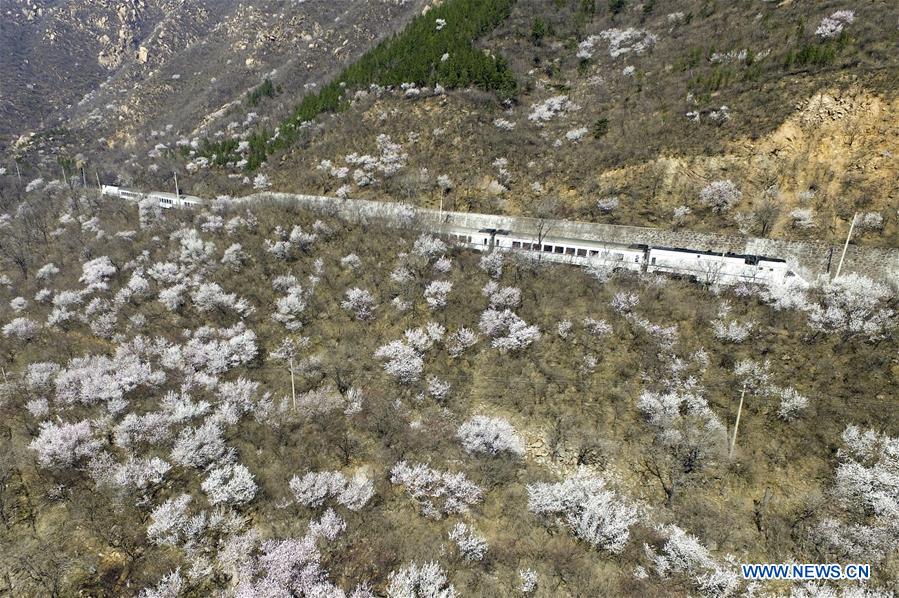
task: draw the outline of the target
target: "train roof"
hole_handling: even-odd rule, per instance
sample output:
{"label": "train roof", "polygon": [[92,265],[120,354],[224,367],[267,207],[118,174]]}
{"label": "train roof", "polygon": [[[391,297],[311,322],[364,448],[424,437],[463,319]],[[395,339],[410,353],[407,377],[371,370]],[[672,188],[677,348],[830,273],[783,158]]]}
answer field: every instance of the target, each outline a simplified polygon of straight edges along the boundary
{"label": "train roof", "polygon": [[164,198],[172,200],[191,201],[199,203],[203,202],[202,198],[195,196],[181,194],[180,196],[170,192],[156,191],[152,191],[147,194],[148,197]]}
{"label": "train roof", "polygon": [[680,253],[699,255],[705,255],[729,258],[737,258],[747,260],[753,260],[757,261],[761,260],[773,262],[787,263],[784,259],[770,257],[753,254],[743,254],[728,252],[718,252],[706,250],[699,250],[684,248],[680,248],[664,246],[657,246],[653,245],[650,250],[661,250]]}

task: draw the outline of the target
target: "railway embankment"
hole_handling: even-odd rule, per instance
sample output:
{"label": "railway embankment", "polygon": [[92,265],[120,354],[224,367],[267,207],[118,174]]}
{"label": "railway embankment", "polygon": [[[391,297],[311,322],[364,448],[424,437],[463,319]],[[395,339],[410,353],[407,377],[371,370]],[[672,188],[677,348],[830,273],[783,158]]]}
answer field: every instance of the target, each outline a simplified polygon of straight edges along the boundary
{"label": "railway embankment", "polygon": [[[299,194],[268,192],[251,195],[240,199],[247,201],[269,200],[291,202],[351,219],[385,219],[402,225],[414,220],[437,231],[442,226],[503,229],[538,236],[585,240],[626,245],[634,244],[764,256],[785,259],[808,281],[836,270],[844,247],[821,241],[792,241],[632,226],[514,216],[444,211],[410,207],[406,204]],[[843,273],[854,272],[884,282],[899,280],[899,248],[866,247],[849,243],[843,266]]]}

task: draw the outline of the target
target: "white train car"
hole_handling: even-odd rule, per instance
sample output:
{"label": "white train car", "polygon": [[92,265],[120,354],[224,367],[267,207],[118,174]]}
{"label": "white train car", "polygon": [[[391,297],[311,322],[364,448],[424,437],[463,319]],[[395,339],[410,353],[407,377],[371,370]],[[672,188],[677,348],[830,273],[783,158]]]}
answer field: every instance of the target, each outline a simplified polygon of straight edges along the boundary
{"label": "white train car", "polygon": [[504,230],[444,227],[440,234],[448,239],[480,251],[490,250],[524,252],[538,256],[542,260],[588,267],[601,266],[616,270],[665,273],[688,278],[702,283],[731,285],[739,283],[772,284],[804,283],[784,260],[754,255],[726,254],[670,247],[648,247],[644,245],[626,245],[548,236],[543,238]]}
{"label": "white train car", "polygon": [[544,260],[588,267],[595,266],[603,266],[616,270],[642,271],[646,247],[635,245],[630,246],[558,237],[545,237],[541,239],[529,236],[511,234],[496,237],[496,246],[501,250],[521,251],[539,255]]}
{"label": "white train car", "polygon": [[646,247],[635,245],[630,246],[549,236],[540,238],[532,235],[486,229],[479,230],[460,227],[445,227],[441,233],[444,237],[480,251],[486,251],[492,248],[502,251],[526,252],[543,260],[587,267],[601,265],[617,270],[642,271]]}
{"label": "white train car", "polygon": [[687,277],[706,284],[721,284],[730,285],[742,282],[764,284],[784,284],[790,279],[797,280],[796,275],[783,260],[758,256],[697,251],[688,249],[651,247],[648,251],[646,271],[667,273]]}
{"label": "white train car", "polygon": [[201,198],[195,196],[185,195],[177,195],[173,193],[155,191],[148,193],[146,197],[157,200],[160,207],[165,209],[178,208],[192,208],[200,206],[204,203]]}
{"label": "white train car", "polygon": [[149,198],[157,201],[159,206],[164,209],[177,208],[193,208],[203,205],[203,200],[198,197],[184,194],[178,195],[169,192],[153,191],[146,193],[139,192],[116,186],[108,185],[101,186],[101,194],[131,201],[139,201],[145,198]]}

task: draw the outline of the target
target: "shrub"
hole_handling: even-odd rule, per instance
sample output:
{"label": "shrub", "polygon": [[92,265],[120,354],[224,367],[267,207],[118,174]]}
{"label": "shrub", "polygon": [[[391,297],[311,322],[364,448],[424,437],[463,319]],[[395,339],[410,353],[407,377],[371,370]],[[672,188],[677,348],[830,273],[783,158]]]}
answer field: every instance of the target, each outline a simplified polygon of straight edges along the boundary
{"label": "shrub", "polygon": [[475,454],[484,454],[495,456],[502,452],[507,452],[516,457],[523,457],[525,450],[523,441],[509,422],[502,418],[478,415],[469,419],[458,428],[457,435],[466,451]]}

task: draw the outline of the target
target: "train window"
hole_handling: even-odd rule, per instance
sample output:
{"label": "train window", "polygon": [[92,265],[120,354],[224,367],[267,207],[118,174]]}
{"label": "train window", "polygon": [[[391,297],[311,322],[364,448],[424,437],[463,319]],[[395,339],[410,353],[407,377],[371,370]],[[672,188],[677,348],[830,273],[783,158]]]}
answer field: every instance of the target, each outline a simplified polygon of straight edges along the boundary
{"label": "train window", "polygon": [[521,247],[521,242],[515,241],[512,242],[512,247],[518,249],[522,248]]}
{"label": "train window", "polygon": [[568,247],[570,248],[565,248],[565,253],[569,255],[574,255],[575,253],[575,248],[574,248]]}
{"label": "train window", "polygon": [[488,244],[488,240],[486,238],[483,240],[483,244],[486,245]]}
{"label": "train window", "polygon": [[522,249],[529,250],[532,248],[531,244],[526,242],[524,243],[522,243]]}
{"label": "train window", "polygon": [[796,275],[791,271],[787,271],[785,275],[787,277],[792,277]]}
{"label": "train window", "polygon": [[472,242],[472,237],[470,236],[465,237],[467,238],[467,242],[470,243]]}
{"label": "train window", "polygon": [[640,258],[638,255],[634,257],[634,262],[637,263],[638,263]]}
{"label": "train window", "polygon": [[543,251],[546,252],[552,252],[553,248],[553,246],[549,245],[543,245]]}
{"label": "train window", "polygon": [[591,250],[590,249],[589,254],[591,257],[599,255],[599,251],[597,250]]}
{"label": "train window", "polygon": [[651,260],[651,264],[654,265],[656,264],[656,257],[652,257]]}
{"label": "train window", "polygon": [[581,256],[582,257],[587,255],[587,250],[585,249],[577,249],[577,256]]}
{"label": "train window", "polygon": [[555,253],[560,254],[564,253],[565,248],[561,246],[556,246],[555,249]]}

